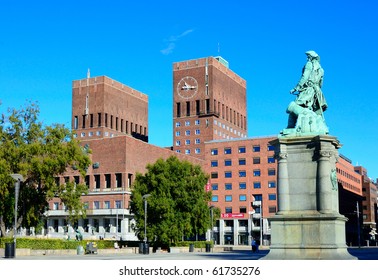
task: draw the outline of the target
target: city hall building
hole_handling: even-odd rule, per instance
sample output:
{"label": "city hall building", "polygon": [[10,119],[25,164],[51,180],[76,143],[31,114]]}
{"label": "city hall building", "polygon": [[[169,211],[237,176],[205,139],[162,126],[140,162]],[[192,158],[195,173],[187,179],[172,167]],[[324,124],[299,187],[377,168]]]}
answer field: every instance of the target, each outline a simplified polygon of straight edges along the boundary
{"label": "city hall building", "polygon": [[[86,236],[137,240],[133,228],[133,217],[129,207],[131,188],[137,172],[144,173],[147,164],[172,155],[202,166],[210,178],[205,190],[213,192],[209,208],[218,207],[221,213],[221,217],[207,235],[207,239],[214,239],[215,243],[221,245],[250,245],[253,238],[268,246],[270,238],[270,229],[269,218],[277,212],[277,165],[274,148],[270,143],[277,136],[255,137],[247,137],[247,112],[246,81],[231,70],[227,61],[220,57],[207,57],[173,63],[172,111],[173,141],[171,148],[161,148],[148,143],[148,96],[140,92],[105,76],[94,77],[73,81],[72,88],[72,127],[83,146],[91,150],[92,165],[88,170],[85,180],[90,193],[82,197],[87,209],[87,217],[74,225],[68,225],[66,221],[67,213],[57,197],[51,201],[46,216],[50,235],[73,234],[76,227]],[[356,210],[357,204],[366,216],[368,228],[376,228],[376,192],[374,198],[373,183],[368,186],[365,169],[355,169],[350,160],[341,155],[337,164],[337,175],[339,187],[340,209],[341,214],[348,214],[347,239],[349,243],[355,243],[357,217],[349,214]],[[69,179],[79,182],[80,178],[75,170],[70,170],[58,180],[61,185]],[[369,190],[369,205],[362,200]]]}

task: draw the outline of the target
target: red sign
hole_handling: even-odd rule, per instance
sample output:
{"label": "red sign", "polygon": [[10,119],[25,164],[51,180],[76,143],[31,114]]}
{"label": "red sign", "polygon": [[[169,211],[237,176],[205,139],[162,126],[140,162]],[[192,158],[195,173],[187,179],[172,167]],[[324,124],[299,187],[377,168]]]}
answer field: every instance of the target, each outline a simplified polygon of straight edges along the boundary
{"label": "red sign", "polygon": [[211,188],[211,185],[209,181],[208,181],[206,185],[205,186],[206,192],[209,192]]}
{"label": "red sign", "polygon": [[246,214],[242,213],[222,213],[221,216],[221,218],[244,218],[244,215]]}

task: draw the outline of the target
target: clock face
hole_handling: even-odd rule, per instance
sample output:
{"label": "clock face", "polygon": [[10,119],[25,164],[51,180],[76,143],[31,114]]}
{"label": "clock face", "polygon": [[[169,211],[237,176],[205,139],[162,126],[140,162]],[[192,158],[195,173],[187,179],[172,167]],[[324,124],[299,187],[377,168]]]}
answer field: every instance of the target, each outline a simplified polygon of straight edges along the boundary
{"label": "clock face", "polygon": [[185,99],[189,99],[191,98],[197,93],[198,89],[198,83],[196,79],[190,76],[185,76],[187,77],[182,78],[177,85],[177,92],[179,96]]}

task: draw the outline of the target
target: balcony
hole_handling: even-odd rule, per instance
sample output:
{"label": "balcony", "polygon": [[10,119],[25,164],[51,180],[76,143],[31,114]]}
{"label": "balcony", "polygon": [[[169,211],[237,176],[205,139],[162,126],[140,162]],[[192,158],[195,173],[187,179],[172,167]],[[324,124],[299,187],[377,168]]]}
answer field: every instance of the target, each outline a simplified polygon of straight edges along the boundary
{"label": "balcony", "polygon": [[197,114],[199,117],[203,117],[214,116],[218,117],[220,116],[219,112],[209,110],[207,111],[203,111],[197,112]]}

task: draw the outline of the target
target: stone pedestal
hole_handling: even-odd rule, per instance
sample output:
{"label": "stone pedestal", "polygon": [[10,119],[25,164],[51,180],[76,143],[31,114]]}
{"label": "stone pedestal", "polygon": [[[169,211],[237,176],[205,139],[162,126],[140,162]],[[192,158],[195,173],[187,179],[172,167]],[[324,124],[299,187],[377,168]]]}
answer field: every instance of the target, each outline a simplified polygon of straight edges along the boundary
{"label": "stone pedestal", "polygon": [[356,259],[348,253],[345,238],[345,217],[339,214],[338,191],[336,173],[336,163],[338,156],[339,141],[334,137],[326,135],[304,136],[281,137],[271,143],[276,147],[276,157],[278,161],[278,180],[277,184],[278,200],[278,213],[270,219],[271,227],[271,240],[270,253],[263,259]]}

